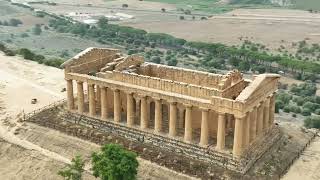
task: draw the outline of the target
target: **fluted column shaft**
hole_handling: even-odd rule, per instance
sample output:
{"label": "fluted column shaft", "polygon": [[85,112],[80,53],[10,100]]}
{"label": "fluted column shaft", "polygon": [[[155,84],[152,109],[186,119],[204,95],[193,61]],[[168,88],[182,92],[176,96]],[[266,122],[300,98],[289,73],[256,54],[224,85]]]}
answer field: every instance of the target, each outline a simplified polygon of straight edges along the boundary
{"label": "fluted column shaft", "polygon": [[156,99],[155,102],[155,132],[159,133],[161,131],[162,127],[162,106],[161,101],[160,99]]}
{"label": "fluted column shaft", "polygon": [[120,122],[121,118],[121,104],[120,95],[120,91],[116,89],[114,91],[114,121],[116,122]]}
{"label": "fluted column shaft", "polygon": [[250,143],[250,127],[251,129],[250,124],[251,116],[250,112],[248,112],[246,118],[245,118],[244,133],[244,146],[247,147]]}
{"label": "fluted column shaft", "polygon": [[141,129],[147,129],[148,127],[148,116],[147,101],[146,97],[142,97],[141,100],[141,121],[140,123]]}
{"label": "fluted column shaft", "polygon": [[176,127],[177,111],[177,107],[176,103],[170,103],[170,112],[169,127],[169,136],[173,137],[176,136]]}
{"label": "fluted column shaft", "polygon": [[75,109],[74,108],[74,101],[73,88],[73,84],[71,79],[67,79],[66,82],[67,80],[67,89],[66,87],[67,93],[67,102],[68,100],[67,105],[69,110]]}
{"label": "fluted column shaft", "polygon": [[185,125],[185,128],[184,141],[189,142],[193,141],[192,140],[192,106],[188,105],[186,107]]}
{"label": "fluted column shaft", "polygon": [[264,106],[264,111],[263,115],[264,113],[263,122],[263,128],[264,130],[268,129],[270,122],[270,116],[269,118],[270,114],[270,100],[269,98],[265,101]]}
{"label": "fluted column shaft", "polygon": [[127,96],[127,126],[132,127],[134,123],[134,100],[133,95],[132,93],[128,93]]}
{"label": "fluted column shaft", "polygon": [[101,91],[100,89],[101,95],[100,94],[101,101],[100,99],[101,103],[101,118],[104,120],[106,120],[108,116],[108,110],[107,95],[107,88],[105,87],[100,87]]}
{"label": "fluted column shaft", "polygon": [[236,117],[235,122],[234,143],[233,144],[233,156],[236,157],[240,157],[243,151],[244,133],[244,121],[245,117],[242,118]]}
{"label": "fluted column shaft", "polygon": [[270,116],[269,114],[270,122],[270,126],[274,125],[273,124],[275,119],[274,120],[275,106],[275,95],[272,95],[270,98]]}
{"label": "fluted column shaft", "polygon": [[250,142],[252,142],[256,137],[257,118],[257,107],[254,107],[251,113],[250,114],[251,117],[250,120],[251,118],[250,123]]}
{"label": "fluted column shaft", "polygon": [[216,149],[219,150],[223,150],[225,147],[225,130],[226,126],[225,128],[226,123],[225,118],[225,114],[223,113],[218,113],[218,123],[217,140],[217,145]]}
{"label": "fluted column shaft", "polygon": [[101,89],[97,84],[96,87],[96,102],[99,106],[101,102]]}
{"label": "fluted column shaft", "polygon": [[257,122],[257,133],[258,137],[262,132],[263,128],[263,121],[264,115],[263,117],[264,108],[263,103],[258,107]]}
{"label": "fluted column shaft", "polygon": [[83,86],[83,82],[78,81],[77,84],[77,94],[78,100],[77,98],[78,108],[78,113],[82,114],[84,111],[84,95]]}
{"label": "fluted column shaft", "polygon": [[95,116],[96,114],[96,104],[95,97],[94,86],[93,84],[89,84],[89,115],[91,116]]}
{"label": "fluted column shaft", "polygon": [[200,146],[204,146],[208,145],[208,140],[209,142],[208,135],[209,130],[208,121],[208,109],[202,109],[201,127]]}

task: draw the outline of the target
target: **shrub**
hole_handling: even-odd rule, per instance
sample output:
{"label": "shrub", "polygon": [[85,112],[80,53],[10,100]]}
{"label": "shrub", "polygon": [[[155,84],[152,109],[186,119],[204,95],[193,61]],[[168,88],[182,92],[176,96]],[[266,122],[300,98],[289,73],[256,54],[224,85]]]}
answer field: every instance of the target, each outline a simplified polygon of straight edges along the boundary
{"label": "shrub", "polygon": [[303,104],[303,108],[306,108],[311,110],[314,111],[319,108],[320,108],[320,105],[315,103],[309,102],[307,102]]}
{"label": "shrub", "polygon": [[307,108],[303,108],[301,114],[304,116],[310,116],[312,111],[311,110]]}
{"label": "shrub", "polygon": [[158,56],[153,56],[151,59],[151,61],[155,63],[160,64],[161,60],[162,59]]}
{"label": "shrub", "polygon": [[310,117],[309,117],[304,120],[304,126],[308,128],[315,128],[319,129],[320,127],[320,116],[312,116]]}
{"label": "shrub", "polygon": [[315,114],[320,115],[320,109],[316,109],[314,112]]}
{"label": "shrub", "polygon": [[38,24],[36,24],[32,30],[34,35],[40,35],[42,33],[41,26]]}
{"label": "shrub", "polygon": [[284,112],[289,113],[290,113],[290,109],[291,110],[289,106],[285,106],[283,109]]}

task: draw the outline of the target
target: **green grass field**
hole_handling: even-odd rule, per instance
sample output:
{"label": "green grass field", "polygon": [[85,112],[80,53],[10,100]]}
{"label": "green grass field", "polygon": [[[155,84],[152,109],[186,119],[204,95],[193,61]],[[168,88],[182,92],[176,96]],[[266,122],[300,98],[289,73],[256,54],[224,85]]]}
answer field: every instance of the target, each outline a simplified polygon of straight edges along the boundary
{"label": "green grass field", "polygon": [[319,12],[320,8],[320,0],[292,0],[295,8],[300,9],[307,10],[311,9],[314,10],[318,10]]}

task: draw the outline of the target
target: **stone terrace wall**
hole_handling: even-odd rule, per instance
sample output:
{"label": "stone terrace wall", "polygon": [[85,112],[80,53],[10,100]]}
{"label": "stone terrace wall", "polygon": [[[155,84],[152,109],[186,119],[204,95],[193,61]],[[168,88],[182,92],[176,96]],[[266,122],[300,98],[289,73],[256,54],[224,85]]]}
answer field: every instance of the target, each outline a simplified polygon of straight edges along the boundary
{"label": "stone terrace wall", "polygon": [[162,90],[165,91],[177,93],[187,95],[194,97],[209,99],[212,96],[220,96],[220,92],[217,90],[213,88],[204,87],[185,83],[183,82],[178,82],[170,80],[147,76],[130,73],[115,71],[113,71],[112,80],[114,80],[128,83],[133,84],[144,87]]}

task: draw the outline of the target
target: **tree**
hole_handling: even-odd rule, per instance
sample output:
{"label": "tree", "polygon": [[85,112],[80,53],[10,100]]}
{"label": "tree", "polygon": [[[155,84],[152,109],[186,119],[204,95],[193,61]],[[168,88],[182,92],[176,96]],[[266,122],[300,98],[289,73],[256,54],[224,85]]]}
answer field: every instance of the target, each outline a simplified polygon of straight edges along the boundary
{"label": "tree", "polygon": [[128,8],[128,4],[122,4],[122,8]]}
{"label": "tree", "polygon": [[320,129],[320,116],[313,116],[306,118],[304,121],[304,126],[308,128],[315,128]]}
{"label": "tree", "polygon": [[184,16],[180,16],[179,18],[180,20],[184,20],[185,19]]}
{"label": "tree", "polygon": [[153,56],[151,59],[151,61],[155,63],[160,64],[161,60],[162,59],[158,56]]}
{"label": "tree", "polygon": [[22,21],[18,19],[13,18],[9,20],[9,25],[11,26],[15,26],[15,27],[23,23],[22,22]]}
{"label": "tree", "polygon": [[92,168],[94,177],[99,177],[103,180],[132,180],[136,179],[138,165],[137,156],[135,153],[125,150],[122,146],[115,144],[106,144],[101,148],[101,152],[94,152],[92,155]]}
{"label": "tree", "polygon": [[177,62],[176,58],[172,57],[174,58],[172,58],[168,61],[168,65],[171,66],[176,66],[178,62]]}
{"label": "tree", "polygon": [[23,56],[25,60],[26,59],[29,60],[33,60],[35,56],[35,54],[28,49],[27,48],[23,48],[19,50],[19,54]]}
{"label": "tree", "polygon": [[40,35],[42,33],[41,26],[38,24],[36,24],[32,30],[33,32],[33,34],[38,35]]}
{"label": "tree", "polygon": [[107,27],[108,23],[108,19],[105,17],[101,17],[98,21],[97,25],[98,25],[99,28],[104,29]]}
{"label": "tree", "polygon": [[161,8],[161,10],[163,13],[167,11],[166,10],[165,8]]}
{"label": "tree", "polygon": [[71,164],[66,166],[64,169],[59,171],[58,174],[59,175],[63,177],[67,180],[81,180],[82,178],[82,174],[84,171],[84,162],[81,157],[82,156],[76,156],[76,157],[72,159]]}

